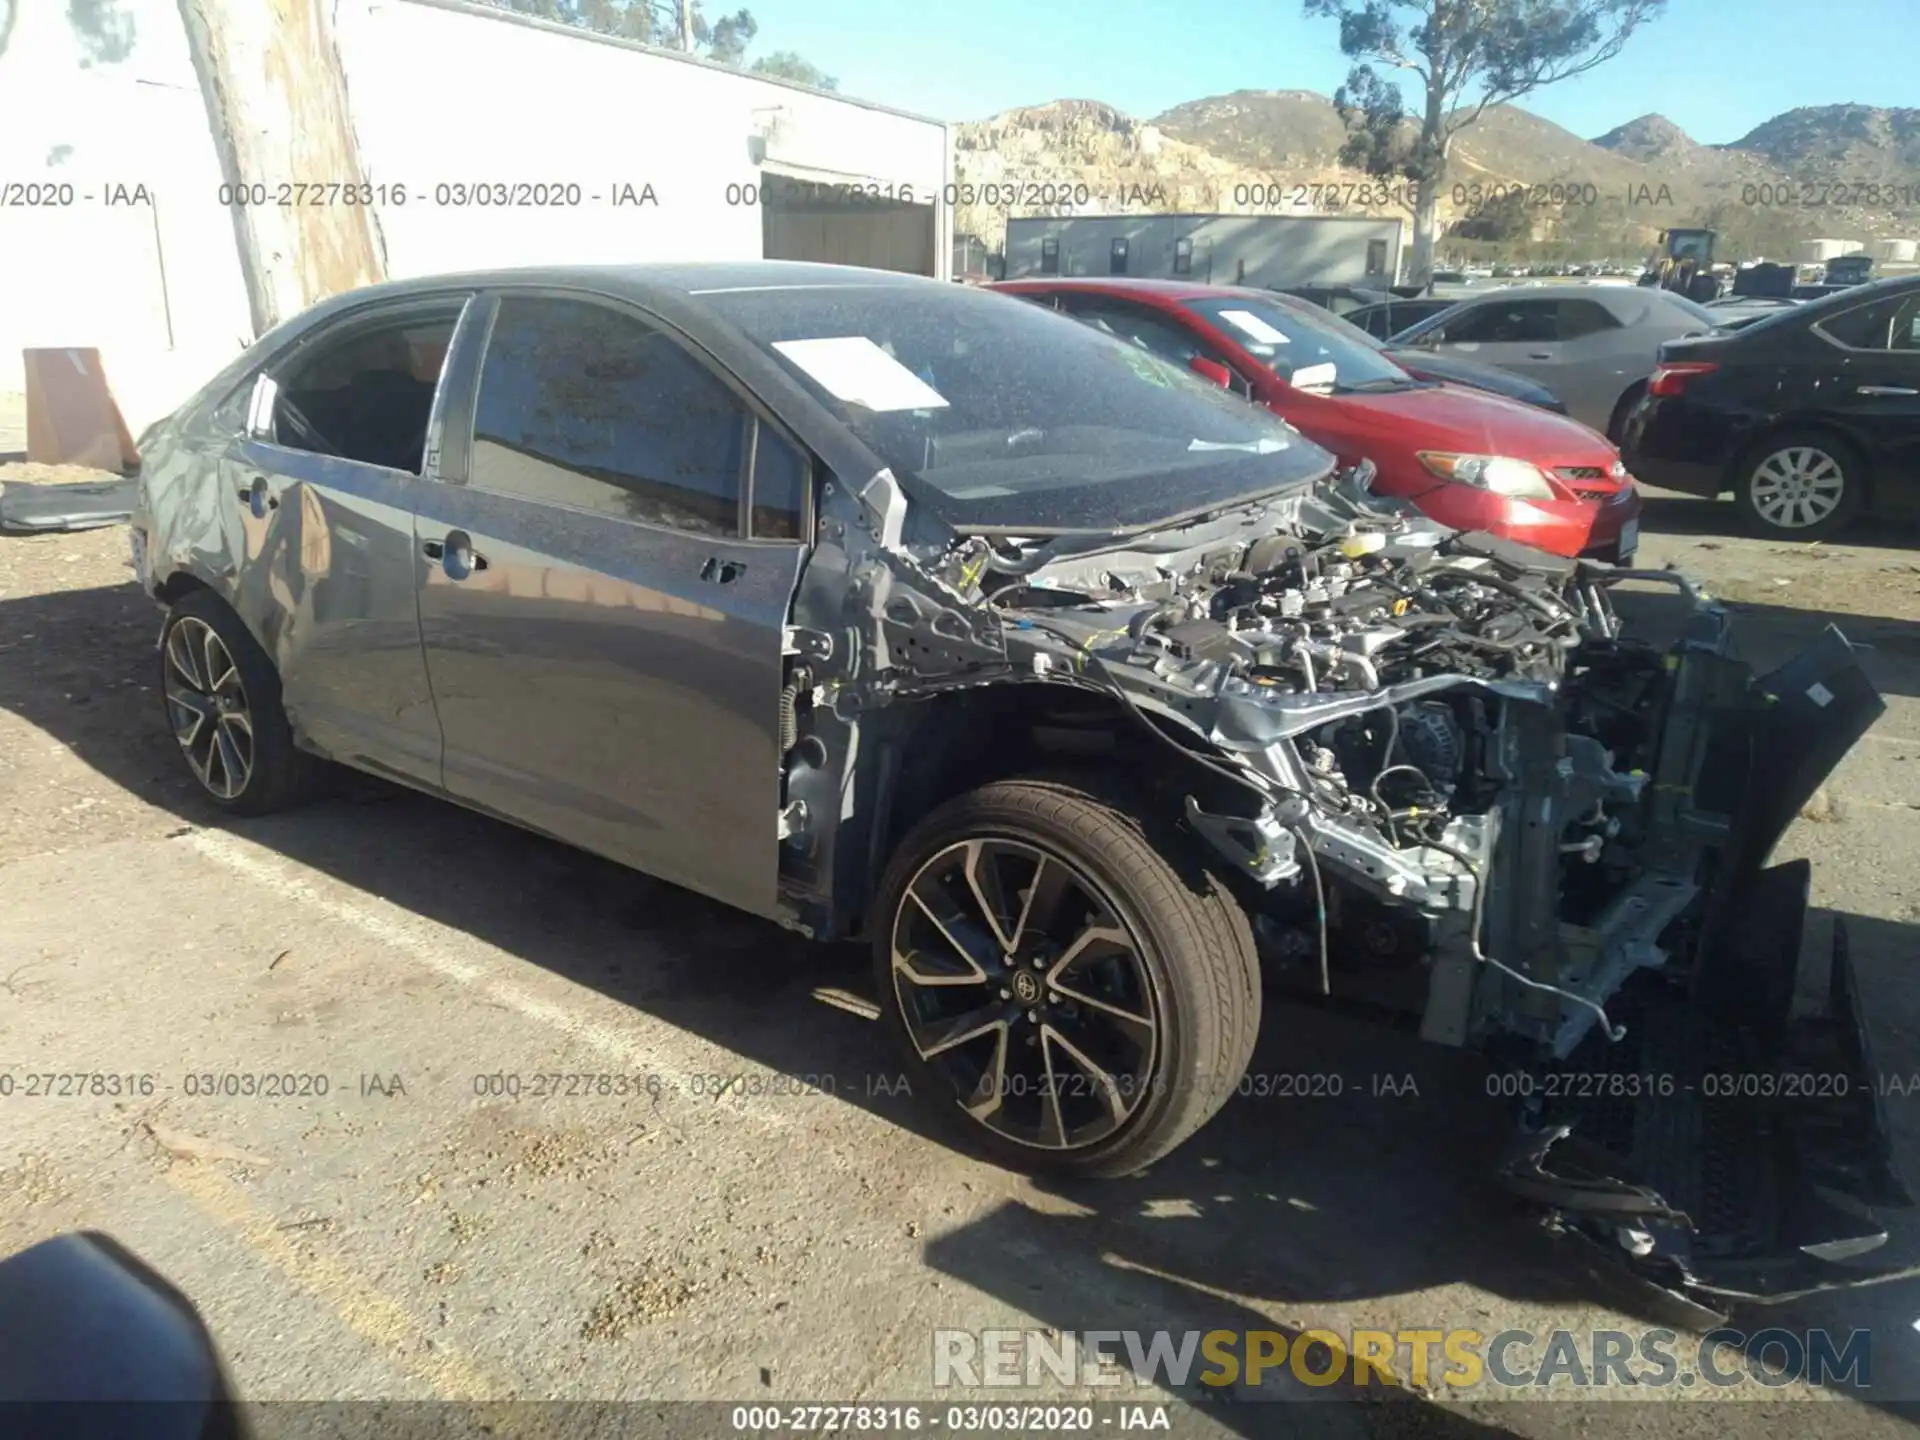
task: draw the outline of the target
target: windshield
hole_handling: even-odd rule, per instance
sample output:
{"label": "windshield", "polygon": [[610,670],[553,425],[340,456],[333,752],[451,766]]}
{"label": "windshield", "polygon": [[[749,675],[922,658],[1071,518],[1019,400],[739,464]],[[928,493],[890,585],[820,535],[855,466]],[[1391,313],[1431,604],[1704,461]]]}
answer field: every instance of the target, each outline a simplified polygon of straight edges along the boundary
{"label": "windshield", "polygon": [[1293,387],[1335,394],[1415,387],[1418,383],[1382,352],[1366,333],[1343,319],[1303,303],[1299,308],[1266,298],[1233,296],[1190,300],[1186,304]]}
{"label": "windshield", "polygon": [[700,299],[769,353],[908,484],[924,487],[924,498],[958,529],[1028,531],[1122,530],[1309,482],[1330,470],[1332,458],[1272,414],[1170,363],[1027,299],[929,282],[842,285],[711,293]]}

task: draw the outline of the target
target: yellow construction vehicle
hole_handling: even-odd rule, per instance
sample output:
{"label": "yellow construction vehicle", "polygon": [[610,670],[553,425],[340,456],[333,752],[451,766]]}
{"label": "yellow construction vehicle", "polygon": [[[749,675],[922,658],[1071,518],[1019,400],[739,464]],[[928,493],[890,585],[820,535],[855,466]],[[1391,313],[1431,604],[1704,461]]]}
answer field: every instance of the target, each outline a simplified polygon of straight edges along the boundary
{"label": "yellow construction vehicle", "polygon": [[1713,230],[1672,228],[1660,232],[1665,253],[1650,261],[1639,282],[1643,286],[1663,288],[1702,302],[1718,298],[1721,288],[1719,279],[1711,273],[1713,249],[1716,234]]}

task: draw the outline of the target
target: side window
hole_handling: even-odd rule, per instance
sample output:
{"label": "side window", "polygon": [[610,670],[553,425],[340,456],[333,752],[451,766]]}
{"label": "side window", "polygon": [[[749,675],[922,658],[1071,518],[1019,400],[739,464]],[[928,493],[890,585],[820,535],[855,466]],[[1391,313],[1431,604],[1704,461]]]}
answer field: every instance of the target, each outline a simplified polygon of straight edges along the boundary
{"label": "side window", "polygon": [[1044,238],[1042,242],[1041,255],[1041,270],[1042,274],[1057,275],[1060,269],[1060,241],[1056,238]]}
{"label": "side window", "polygon": [[1233,391],[1244,396],[1251,396],[1251,388],[1224,356],[1199,336],[1177,324],[1131,306],[1098,299],[1085,299],[1063,296],[1062,306],[1069,314],[1184,370],[1196,356],[1223,366],[1234,376]]}
{"label": "side window", "polygon": [[1849,310],[1820,322],[1818,328],[1842,344],[1861,350],[1920,350],[1920,296],[1909,295],[1888,298]]}
{"label": "side window", "polygon": [[1598,302],[1588,299],[1560,300],[1558,315],[1558,339],[1564,341],[1573,340],[1606,330],[1618,328],[1620,323],[1613,314]]}
{"label": "side window", "polygon": [[1557,301],[1534,301],[1505,304],[1492,303],[1473,308],[1444,326],[1441,338],[1448,343],[1540,343],[1558,339],[1556,315]]}
{"label": "side window", "polygon": [[1366,258],[1366,274],[1370,276],[1386,274],[1387,242],[1382,238],[1367,241]]}
{"label": "side window", "polygon": [[1193,242],[1191,238],[1182,237],[1175,240],[1174,251],[1173,270],[1176,275],[1189,275],[1192,271]]}
{"label": "side window", "polygon": [[463,300],[450,305],[443,316],[414,313],[403,321],[357,325],[339,337],[320,336],[311,348],[298,350],[279,371],[272,438],[279,446],[419,474],[433,400]]}
{"label": "side window", "polygon": [[481,373],[469,483],[472,487],[708,535],[736,536],[748,413],[726,385],[667,335],[637,318],[600,304],[571,299],[507,297],[500,304]]}
{"label": "side window", "polygon": [[811,459],[766,425],[759,425],[755,449],[751,517],[751,531],[754,538],[797,540],[803,538],[801,530],[811,476]]}
{"label": "side window", "polygon": [[1392,311],[1390,306],[1365,307],[1345,317],[1358,325],[1374,338],[1385,339],[1392,331]]}
{"label": "side window", "polygon": [[1110,273],[1116,275],[1125,275],[1128,269],[1129,243],[1127,237],[1114,237],[1110,244]]}
{"label": "side window", "polygon": [[1079,301],[1070,298],[1064,302],[1070,313],[1106,332],[1184,368],[1195,355],[1210,355],[1201,341],[1182,328],[1128,306],[1095,300]]}

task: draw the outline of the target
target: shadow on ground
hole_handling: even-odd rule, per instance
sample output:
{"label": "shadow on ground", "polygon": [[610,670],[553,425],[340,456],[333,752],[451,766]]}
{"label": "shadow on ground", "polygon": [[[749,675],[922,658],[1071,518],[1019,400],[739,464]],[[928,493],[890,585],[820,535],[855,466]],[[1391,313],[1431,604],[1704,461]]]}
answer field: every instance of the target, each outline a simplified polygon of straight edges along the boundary
{"label": "shadow on ground", "polygon": [[[1270,1329],[1257,1304],[1310,1325],[1315,1310],[1461,1283],[1535,1308],[1638,1304],[1632,1290],[1609,1291],[1486,1178],[1510,1119],[1476,1060],[1347,1018],[1272,1004],[1250,1077],[1222,1116],[1146,1178],[1051,1192],[1054,1205],[1014,1205],[928,1244],[932,1266],[1064,1329]],[[926,1134],[926,1112],[887,1080],[895,1071],[877,1026],[808,998],[819,984],[867,988],[866,956],[850,947],[824,948],[627,870],[456,807],[372,782],[346,780],[339,795],[294,814],[230,823],[198,799],[163,724],[156,690],[155,614],[137,588],[127,585],[0,600],[0,702],[118,785],[196,827],[227,828],[282,855],[706,1038],[770,1072],[809,1078],[907,1130]],[[1357,1415],[1379,1435],[1499,1436],[1517,1410],[1495,1404],[1456,1412],[1425,1404],[1340,1407],[1249,1403],[1209,1410],[1238,1434],[1311,1433],[1309,1416]],[[1920,941],[1913,928],[1852,916],[1857,953],[1913,953]],[[1527,1434],[1584,1433],[1590,1405],[1528,1408]],[[1339,1076],[1316,1098],[1299,1098],[1289,1076]],[[1487,1315],[1416,1315],[1432,1328],[1485,1325]],[[1665,1434],[1689,1434],[1690,1417],[1662,1427]],[[1129,1296],[1128,1314],[1113,1314],[1113,1295]],[[1889,1287],[1876,1303],[1900,1308]]]}
{"label": "shadow on ground", "polygon": [[[1642,533],[1678,536],[1729,537],[1745,535],[1739,511],[1730,499],[1713,500],[1642,488]],[[1910,550],[1920,546],[1920,524],[1910,520],[1863,517],[1832,538],[1830,543],[1888,550]],[[1779,543],[1793,543],[1783,538]]]}

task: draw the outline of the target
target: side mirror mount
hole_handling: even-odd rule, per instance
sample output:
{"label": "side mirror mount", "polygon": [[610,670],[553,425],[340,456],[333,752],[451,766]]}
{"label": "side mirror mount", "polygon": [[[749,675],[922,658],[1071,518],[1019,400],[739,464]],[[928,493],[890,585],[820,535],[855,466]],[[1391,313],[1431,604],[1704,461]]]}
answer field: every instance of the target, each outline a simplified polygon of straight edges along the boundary
{"label": "side mirror mount", "polygon": [[1231,390],[1233,386],[1233,374],[1227,366],[1201,356],[1193,356],[1189,362],[1189,368],[1198,375],[1223,388]]}

